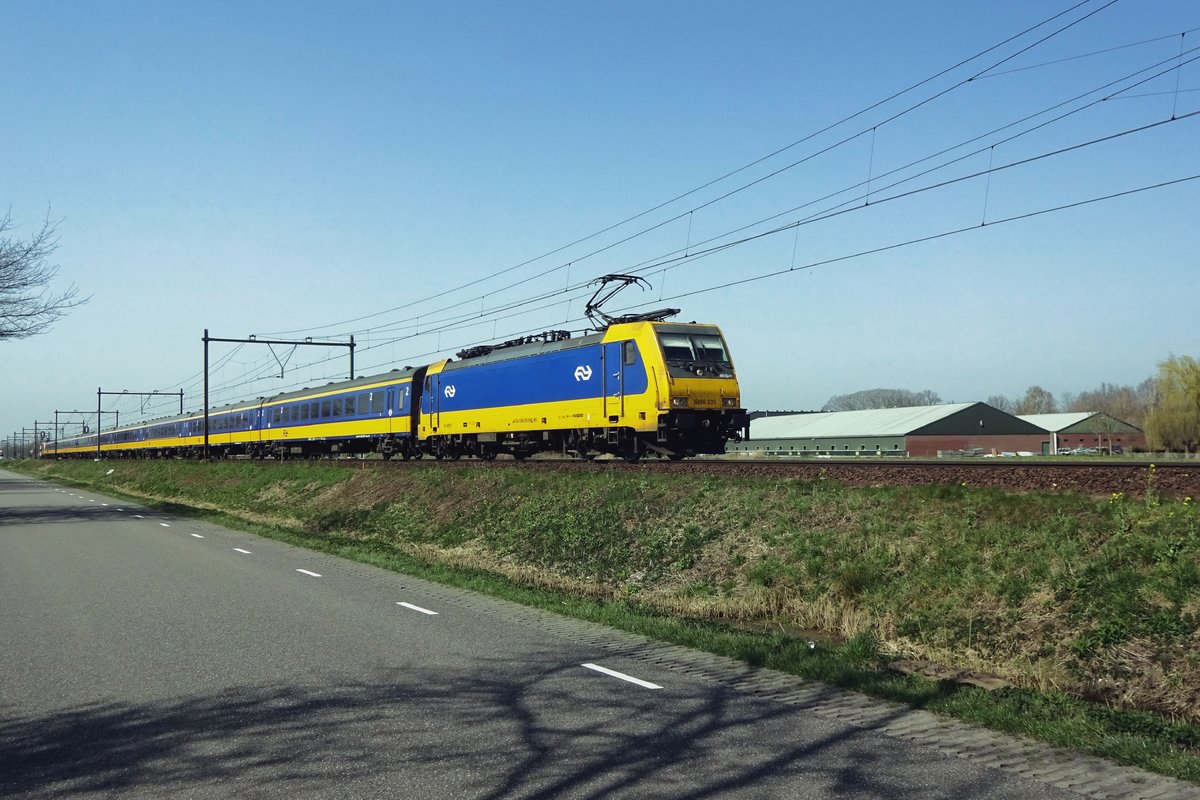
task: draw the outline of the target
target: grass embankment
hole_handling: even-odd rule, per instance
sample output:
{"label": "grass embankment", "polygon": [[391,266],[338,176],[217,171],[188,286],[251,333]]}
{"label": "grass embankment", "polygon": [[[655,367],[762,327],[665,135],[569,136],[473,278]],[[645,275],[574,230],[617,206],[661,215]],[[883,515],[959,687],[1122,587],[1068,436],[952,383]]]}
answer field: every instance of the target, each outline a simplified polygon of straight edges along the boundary
{"label": "grass embankment", "polygon": [[[316,464],[62,462],[34,466],[40,474],[231,515],[265,535],[464,586],[917,705],[1192,780],[1200,780],[1200,514],[1193,499],[1160,500],[1150,484],[1145,499],[1009,493],[965,486],[849,488],[829,483],[601,470],[550,472],[496,464],[486,469],[427,464],[392,470],[359,470]],[[888,673],[883,666],[897,656],[996,673],[1015,686],[993,692]]]}

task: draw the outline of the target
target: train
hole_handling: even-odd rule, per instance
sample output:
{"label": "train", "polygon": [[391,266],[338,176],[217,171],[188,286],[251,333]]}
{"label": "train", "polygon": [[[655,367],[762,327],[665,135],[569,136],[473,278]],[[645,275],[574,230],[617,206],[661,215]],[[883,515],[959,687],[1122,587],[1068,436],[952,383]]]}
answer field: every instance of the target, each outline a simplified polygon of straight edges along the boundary
{"label": "train", "polygon": [[521,460],[546,451],[585,460],[606,454],[633,462],[649,456],[674,460],[699,455],[724,453],[726,442],[748,436],[749,420],[725,337],[716,325],[672,322],[653,317],[626,317],[581,336],[558,330],[458,352],[457,358],[232,404],[201,411],[48,441],[41,454],[49,458],[141,457],[156,458],[248,457],[280,459],[366,456],[492,460],[503,454]]}

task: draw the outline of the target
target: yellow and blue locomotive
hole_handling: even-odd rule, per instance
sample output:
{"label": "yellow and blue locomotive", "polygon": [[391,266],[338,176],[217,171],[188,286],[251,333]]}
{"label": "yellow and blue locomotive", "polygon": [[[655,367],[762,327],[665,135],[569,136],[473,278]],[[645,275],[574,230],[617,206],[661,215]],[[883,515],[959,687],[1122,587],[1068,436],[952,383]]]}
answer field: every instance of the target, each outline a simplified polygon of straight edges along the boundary
{"label": "yellow and blue locomotive", "polygon": [[424,374],[416,438],[422,451],[441,458],[469,455],[487,459],[506,452],[520,459],[542,450],[586,457],[608,452],[633,461],[650,454],[676,459],[692,455],[723,453],[726,440],[739,437],[748,423],[725,340],[717,326],[650,321],[610,324],[604,331],[572,339],[559,332],[460,354],[461,359],[430,365]]}

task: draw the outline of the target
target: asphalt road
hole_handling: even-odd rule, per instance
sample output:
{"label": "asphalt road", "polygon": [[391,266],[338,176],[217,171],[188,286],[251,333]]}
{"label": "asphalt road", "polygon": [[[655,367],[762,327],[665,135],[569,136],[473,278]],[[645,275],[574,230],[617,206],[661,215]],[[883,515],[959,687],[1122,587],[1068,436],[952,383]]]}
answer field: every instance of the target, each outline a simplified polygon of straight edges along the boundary
{"label": "asphalt road", "polygon": [[679,649],[643,644],[624,653],[592,626],[199,522],[164,515],[95,494],[0,472],[0,798],[896,798],[1073,798],[1081,794],[890,733],[876,723],[846,722],[821,705],[784,702],[714,678]]}

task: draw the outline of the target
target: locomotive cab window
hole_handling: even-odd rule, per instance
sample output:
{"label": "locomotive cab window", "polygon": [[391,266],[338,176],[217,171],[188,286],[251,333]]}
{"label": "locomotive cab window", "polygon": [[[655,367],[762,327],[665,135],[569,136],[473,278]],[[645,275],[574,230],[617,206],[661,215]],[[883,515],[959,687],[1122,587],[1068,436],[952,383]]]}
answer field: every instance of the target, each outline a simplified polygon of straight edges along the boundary
{"label": "locomotive cab window", "polygon": [[684,330],[659,330],[658,337],[669,372],[674,377],[734,378],[734,371],[723,340],[715,328]]}
{"label": "locomotive cab window", "polygon": [[659,337],[664,353],[665,358],[669,361],[674,360],[695,360],[690,338],[686,335],[662,333]]}

